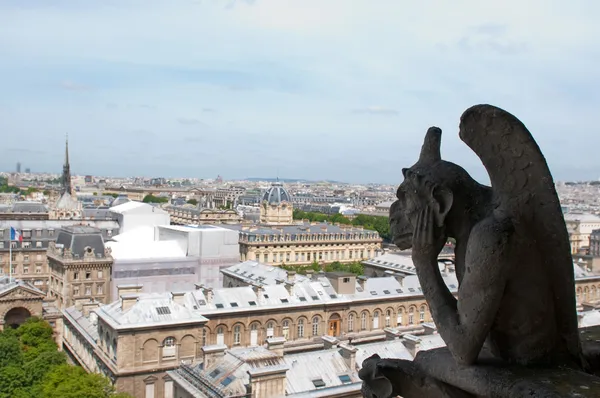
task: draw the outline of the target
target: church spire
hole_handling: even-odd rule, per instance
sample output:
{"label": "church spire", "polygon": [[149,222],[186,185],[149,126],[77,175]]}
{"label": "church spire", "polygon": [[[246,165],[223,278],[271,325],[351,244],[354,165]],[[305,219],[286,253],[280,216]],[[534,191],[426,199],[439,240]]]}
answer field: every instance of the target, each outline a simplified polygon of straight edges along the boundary
{"label": "church spire", "polygon": [[65,156],[65,161],[63,166],[62,183],[62,194],[67,193],[72,196],[71,178],[69,161],[68,142],[68,134],[66,135]]}

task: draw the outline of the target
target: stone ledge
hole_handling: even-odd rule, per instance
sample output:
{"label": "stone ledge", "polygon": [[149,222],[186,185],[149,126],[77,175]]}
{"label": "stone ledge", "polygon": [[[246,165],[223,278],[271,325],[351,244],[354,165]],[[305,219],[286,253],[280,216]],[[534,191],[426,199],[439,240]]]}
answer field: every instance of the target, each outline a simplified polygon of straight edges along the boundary
{"label": "stone ledge", "polygon": [[431,377],[479,397],[516,398],[561,398],[565,397],[582,398],[600,398],[600,378],[589,374],[568,369],[554,369],[526,368],[514,365],[499,366],[498,363],[488,364],[483,363],[468,367],[457,365],[446,347],[442,348],[419,352],[414,362],[417,367]]}

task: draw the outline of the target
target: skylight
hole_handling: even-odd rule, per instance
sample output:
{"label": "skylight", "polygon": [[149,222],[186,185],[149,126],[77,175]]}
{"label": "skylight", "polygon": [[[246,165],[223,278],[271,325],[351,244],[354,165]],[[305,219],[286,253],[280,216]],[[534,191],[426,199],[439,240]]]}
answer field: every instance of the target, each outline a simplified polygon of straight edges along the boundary
{"label": "skylight", "polygon": [[234,302],[233,302],[229,304],[231,305],[229,306],[234,307],[238,307],[238,303]]}
{"label": "skylight", "polygon": [[345,384],[347,383],[351,383],[352,381],[349,375],[340,375],[338,376],[341,382]]}
{"label": "skylight", "polygon": [[220,303],[216,303],[218,304],[215,304],[216,308],[222,309],[223,307],[224,309],[224,305]]}
{"label": "skylight", "polygon": [[254,301],[250,301],[248,302],[250,306],[256,306],[256,302]]}
{"label": "skylight", "polygon": [[316,379],[312,381],[314,386],[317,388],[325,387],[326,386],[325,382],[321,379]]}
{"label": "skylight", "polygon": [[383,290],[384,294],[390,294],[390,291],[388,290]]}
{"label": "skylight", "polygon": [[317,296],[312,296],[310,297],[314,300],[319,300],[319,297]]}
{"label": "skylight", "polygon": [[307,301],[305,297],[301,296],[298,297],[300,301],[304,302]]}
{"label": "skylight", "polygon": [[270,297],[266,294],[264,294],[264,298],[267,299]]}
{"label": "skylight", "polygon": [[222,371],[218,368],[214,370],[208,375],[212,378],[214,378],[218,376],[221,372]]}
{"label": "skylight", "polygon": [[226,377],[225,379],[221,381],[221,384],[225,387],[229,385],[233,380],[234,379],[230,377]]}
{"label": "skylight", "polygon": [[370,291],[370,294],[373,295],[377,295],[377,292],[375,291]]}
{"label": "skylight", "polygon": [[287,298],[284,298],[280,299],[282,303],[288,303],[289,302]]}
{"label": "skylight", "polygon": [[401,289],[396,289],[396,292],[399,293],[403,293],[403,290]]}
{"label": "skylight", "polygon": [[159,315],[167,315],[171,314],[170,308],[168,307],[156,307],[156,310]]}
{"label": "skylight", "polygon": [[337,298],[337,295],[333,294],[332,294],[329,296],[333,299]]}

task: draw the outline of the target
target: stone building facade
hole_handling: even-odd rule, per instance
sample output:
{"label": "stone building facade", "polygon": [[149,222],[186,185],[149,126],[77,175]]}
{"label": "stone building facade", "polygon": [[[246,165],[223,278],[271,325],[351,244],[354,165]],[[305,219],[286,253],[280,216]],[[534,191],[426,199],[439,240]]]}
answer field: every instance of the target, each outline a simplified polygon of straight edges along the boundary
{"label": "stone building facade", "polygon": [[26,282],[6,277],[0,278],[0,331],[7,327],[15,327],[21,324],[28,318],[32,316],[43,317],[43,301],[45,297],[45,293]]}
{"label": "stone building facade", "polygon": [[372,257],[381,249],[382,239],[376,231],[366,230],[359,226],[351,226],[340,224],[314,223],[304,222],[300,224],[275,227],[263,226],[240,226],[240,247],[241,261],[252,260],[272,265],[309,265],[314,262],[323,263],[330,263],[335,261],[346,263],[365,260]]}
{"label": "stone building facade", "polygon": [[[47,258],[47,251],[51,242],[55,242],[60,230],[67,227],[81,224],[81,221],[65,220],[11,220],[9,221],[0,221],[0,274],[8,275],[10,262],[9,253],[9,245],[12,245],[12,257],[13,277],[30,283],[40,290],[47,292],[50,275]],[[97,221],[87,221],[85,224],[94,226],[100,230],[104,240],[113,234],[118,234],[119,226],[116,221]],[[23,238],[22,242],[10,241],[10,226],[18,230]]]}
{"label": "stone building facade", "polygon": [[50,242],[47,254],[50,272],[49,297],[55,300],[57,307],[63,309],[77,304],[89,302],[96,302],[107,304],[111,302],[110,287],[113,260],[109,249],[105,247],[101,231],[96,228],[85,226],[64,227],[58,234],[56,242]]}
{"label": "stone building facade", "polygon": [[[97,319],[91,321],[79,310],[72,308],[65,311],[65,347],[80,352],[73,356],[88,361],[87,369],[99,369],[114,380],[119,391],[127,392],[136,397],[158,397],[169,396],[172,383],[166,372],[177,367],[182,363],[193,363],[203,360],[203,347],[214,346],[239,347],[262,345],[269,338],[281,337],[286,340],[284,348],[286,352],[300,351],[323,346],[322,335],[345,340],[352,338],[355,342],[385,339],[385,327],[400,327],[408,331],[422,327],[423,323],[431,321],[431,315],[424,299],[416,284],[416,277],[400,280],[393,278],[356,279],[354,275],[330,274],[316,274],[311,277],[299,277],[293,282],[277,280],[274,285],[257,285],[212,290],[199,285],[196,291],[155,294],[139,294],[139,286],[121,286],[118,301],[91,311]],[[233,266],[231,272],[238,270]]]}
{"label": "stone building facade", "polygon": [[235,210],[229,209],[224,210],[218,209],[201,208],[185,206],[167,206],[163,208],[169,213],[171,220],[171,224],[178,225],[204,225],[227,224],[241,224],[242,218]]}
{"label": "stone building facade", "polygon": [[260,223],[264,225],[288,225],[293,224],[293,203],[290,195],[281,182],[275,182],[263,195],[260,208]]}

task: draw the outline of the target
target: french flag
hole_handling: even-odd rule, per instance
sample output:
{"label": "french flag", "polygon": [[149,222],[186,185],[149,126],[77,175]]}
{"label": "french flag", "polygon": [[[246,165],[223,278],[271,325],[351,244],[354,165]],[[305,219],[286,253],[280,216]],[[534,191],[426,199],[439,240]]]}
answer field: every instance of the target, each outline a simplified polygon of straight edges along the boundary
{"label": "french flag", "polygon": [[10,228],[10,240],[13,241],[17,241],[22,242],[23,240],[22,236],[15,228],[11,227]]}

